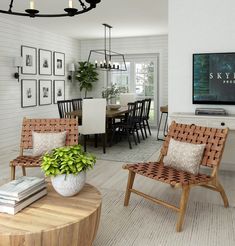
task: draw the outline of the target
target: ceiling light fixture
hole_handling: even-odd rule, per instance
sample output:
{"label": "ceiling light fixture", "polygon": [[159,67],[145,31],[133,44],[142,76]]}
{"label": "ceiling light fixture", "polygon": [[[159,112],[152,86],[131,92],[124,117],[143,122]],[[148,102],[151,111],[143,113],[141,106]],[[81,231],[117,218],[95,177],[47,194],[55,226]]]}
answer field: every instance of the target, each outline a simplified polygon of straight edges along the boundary
{"label": "ceiling light fixture", "polygon": [[104,28],[104,49],[90,50],[89,56],[88,58],[88,62],[93,63],[95,64],[96,69],[107,71],[126,71],[127,69],[124,54],[118,53],[111,50],[111,32],[112,26],[111,26],[107,24],[103,24]]}
{"label": "ceiling light fixture", "polygon": [[[39,10],[35,9],[35,0],[29,0],[29,9],[26,9],[25,12],[17,12],[13,11],[14,0],[10,0],[9,7],[9,9],[7,10],[0,10],[0,13],[12,15],[23,16],[27,16],[32,18],[37,17],[60,17],[73,16],[85,13],[91,10],[97,6],[95,5],[101,2],[101,0],[77,0],[81,6],[81,8],[80,10],[74,7],[72,3],[76,0],[68,0],[68,8],[66,8],[63,10],[67,13],[55,14],[41,14]],[[87,5],[85,3],[86,1]]]}

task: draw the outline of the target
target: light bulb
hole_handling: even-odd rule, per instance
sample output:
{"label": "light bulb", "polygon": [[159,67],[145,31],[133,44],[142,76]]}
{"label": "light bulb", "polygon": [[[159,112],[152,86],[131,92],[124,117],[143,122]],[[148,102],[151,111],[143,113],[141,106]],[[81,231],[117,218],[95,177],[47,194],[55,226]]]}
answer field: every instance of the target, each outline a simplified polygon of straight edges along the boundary
{"label": "light bulb", "polygon": [[69,8],[73,8],[73,0],[69,0]]}

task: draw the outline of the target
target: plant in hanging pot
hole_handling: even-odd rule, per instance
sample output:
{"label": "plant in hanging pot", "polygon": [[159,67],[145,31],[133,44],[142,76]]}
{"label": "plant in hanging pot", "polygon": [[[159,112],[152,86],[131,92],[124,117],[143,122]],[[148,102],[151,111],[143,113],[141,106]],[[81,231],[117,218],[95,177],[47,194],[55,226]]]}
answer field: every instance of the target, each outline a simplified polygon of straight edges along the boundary
{"label": "plant in hanging pot", "polygon": [[92,90],[93,84],[94,82],[98,81],[98,74],[94,65],[88,62],[79,62],[79,67],[77,73],[76,78],[80,84],[80,91],[85,90],[85,98],[87,97],[87,93]]}
{"label": "plant in hanging pot", "polygon": [[94,167],[96,160],[96,158],[92,155],[83,151],[81,145],[77,145],[73,146],[67,146],[53,149],[50,153],[44,154],[42,161],[41,168],[44,172],[46,176],[50,176],[52,184],[54,188],[60,195],[65,196],[72,196],[77,194],[83,187],[85,183],[86,177],[86,171]]}

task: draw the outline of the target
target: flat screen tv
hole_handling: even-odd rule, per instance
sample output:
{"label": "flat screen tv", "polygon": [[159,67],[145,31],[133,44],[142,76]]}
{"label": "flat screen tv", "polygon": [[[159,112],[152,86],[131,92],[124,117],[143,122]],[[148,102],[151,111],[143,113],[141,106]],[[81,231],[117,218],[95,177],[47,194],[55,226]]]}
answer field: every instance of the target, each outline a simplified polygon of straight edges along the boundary
{"label": "flat screen tv", "polygon": [[193,104],[214,104],[235,105],[235,53],[203,53],[199,54],[193,54]]}

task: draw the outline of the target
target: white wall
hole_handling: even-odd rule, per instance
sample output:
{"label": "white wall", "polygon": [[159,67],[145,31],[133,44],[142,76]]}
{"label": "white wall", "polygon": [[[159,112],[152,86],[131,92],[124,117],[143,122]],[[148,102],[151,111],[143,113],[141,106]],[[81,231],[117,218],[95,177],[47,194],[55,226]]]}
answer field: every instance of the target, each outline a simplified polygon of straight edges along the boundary
{"label": "white wall", "polygon": [[[160,35],[158,36],[137,37],[125,38],[112,38],[112,50],[126,55],[128,54],[132,55],[133,54],[153,54],[159,53],[159,61],[160,65],[159,70],[159,93],[160,97],[159,102],[161,106],[168,103],[168,35]],[[88,60],[89,51],[92,49],[103,49],[104,43],[103,39],[99,39],[95,40],[81,40],[81,60]],[[106,77],[104,72],[100,72],[100,79],[94,88],[94,95],[101,95],[102,88],[106,85],[106,80],[105,82]]]}
{"label": "white wall", "polygon": [[[235,52],[235,17],[234,13],[235,7],[235,0],[229,0],[223,1],[219,0],[169,0],[169,112],[194,112],[195,108],[203,105],[192,105],[192,53],[215,52]],[[221,106],[226,109],[227,109],[229,113],[235,113],[235,106]]]}
{"label": "white wall", "polygon": [[[21,45],[25,45],[34,47],[47,49],[53,51],[58,51],[66,54],[66,65],[70,62],[77,62],[80,58],[80,44],[78,40],[43,31],[38,29],[33,28],[28,25],[23,25],[0,17],[0,156],[6,155],[13,150],[17,148],[18,150],[20,135],[20,130],[23,117],[41,117],[49,118],[58,117],[57,103],[47,106],[40,106],[28,108],[21,108],[21,85],[13,76],[17,69],[13,66],[13,58],[21,55]],[[80,94],[75,82],[73,83],[67,81],[67,76],[62,77],[58,76],[22,75],[21,79],[25,78],[32,79],[65,79],[66,81],[65,85],[66,89],[65,93],[65,97],[79,97]]]}

